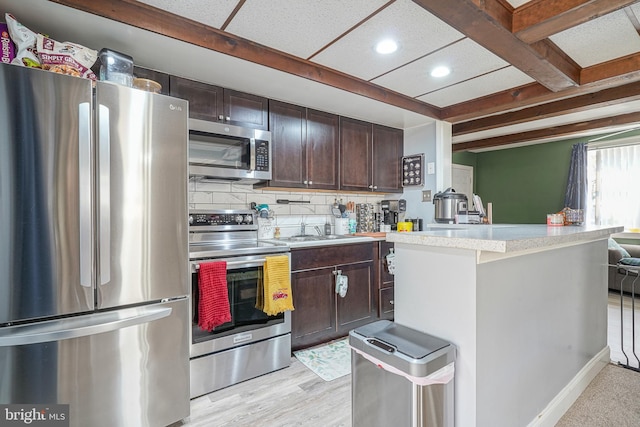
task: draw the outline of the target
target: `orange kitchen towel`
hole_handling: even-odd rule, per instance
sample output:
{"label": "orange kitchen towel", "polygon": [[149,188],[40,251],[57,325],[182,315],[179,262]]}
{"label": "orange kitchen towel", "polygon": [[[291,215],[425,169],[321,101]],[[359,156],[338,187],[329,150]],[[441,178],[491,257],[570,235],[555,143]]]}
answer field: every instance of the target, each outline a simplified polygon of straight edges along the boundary
{"label": "orange kitchen towel", "polygon": [[229,302],[226,275],[226,261],[201,263],[198,276],[199,296],[198,307],[198,325],[202,330],[211,331],[216,327],[225,323],[231,321],[230,305]]}
{"label": "orange kitchen towel", "polygon": [[290,274],[289,257],[285,255],[266,257],[264,267],[264,275],[263,292],[259,294],[256,307],[262,310],[269,315],[275,315],[288,310],[294,310],[290,278]]}

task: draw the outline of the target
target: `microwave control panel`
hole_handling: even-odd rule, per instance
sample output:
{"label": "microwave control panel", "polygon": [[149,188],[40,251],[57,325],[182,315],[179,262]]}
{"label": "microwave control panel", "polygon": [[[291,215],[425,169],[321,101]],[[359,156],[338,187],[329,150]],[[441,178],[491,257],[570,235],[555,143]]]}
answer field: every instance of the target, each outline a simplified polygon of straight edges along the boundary
{"label": "microwave control panel", "polygon": [[255,141],[256,147],[256,171],[269,171],[269,141],[257,140]]}

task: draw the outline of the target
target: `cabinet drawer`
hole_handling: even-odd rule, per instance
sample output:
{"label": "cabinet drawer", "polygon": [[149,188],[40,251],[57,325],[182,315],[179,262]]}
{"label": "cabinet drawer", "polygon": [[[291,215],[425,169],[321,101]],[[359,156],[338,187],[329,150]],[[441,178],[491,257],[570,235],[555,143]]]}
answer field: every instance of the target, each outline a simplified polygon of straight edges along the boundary
{"label": "cabinet drawer", "polygon": [[379,310],[380,318],[384,319],[393,318],[394,306],[394,287],[388,287],[380,289],[379,294]]}
{"label": "cabinet drawer", "polygon": [[291,254],[291,271],[305,270],[360,262],[373,261],[373,241],[372,243],[350,244],[346,244],[299,249],[292,249]]}

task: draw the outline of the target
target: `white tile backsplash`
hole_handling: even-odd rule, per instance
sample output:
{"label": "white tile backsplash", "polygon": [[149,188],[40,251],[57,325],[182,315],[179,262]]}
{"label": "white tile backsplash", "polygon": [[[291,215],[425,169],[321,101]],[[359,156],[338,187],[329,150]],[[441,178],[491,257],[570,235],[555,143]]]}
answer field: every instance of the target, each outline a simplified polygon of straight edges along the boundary
{"label": "white tile backsplash", "polygon": [[[323,231],[325,222],[330,222],[333,230],[334,218],[331,212],[331,206],[336,199],[344,204],[350,201],[357,203],[371,203],[376,205],[385,198],[397,199],[398,195],[361,194],[343,193],[327,193],[276,191],[254,189],[252,185],[220,181],[221,182],[206,182],[190,180],[189,185],[189,209],[249,209],[252,201],[258,204],[267,204],[274,215],[275,226],[280,227],[282,237],[286,237],[299,234],[301,222],[306,223],[306,234],[317,234],[313,226],[317,226]],[[293,203],[287,204],[276,204],[277,199],[300,200],[310,201],[304,204]]]}

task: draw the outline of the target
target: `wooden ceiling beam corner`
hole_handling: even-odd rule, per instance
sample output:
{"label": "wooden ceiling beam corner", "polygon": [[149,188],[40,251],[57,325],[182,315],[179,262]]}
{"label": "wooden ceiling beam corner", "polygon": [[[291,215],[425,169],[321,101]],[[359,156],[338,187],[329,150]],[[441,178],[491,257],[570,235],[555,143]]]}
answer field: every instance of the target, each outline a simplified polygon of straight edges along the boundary
{"label": "wooden ceiling beam corner", "polygon": [[636,112],[626,114],[553,127],[489,138],[452,144],[452,151],[457,152],[498,147],[503,146],[520,143],[524,143],[553,138],[567,138],[573,136],[582,134],[585,132],[598,129],[605,129],[624,125],[640,123],[640,112]]}
{"label": "wooden ceiling beam corner", "polygon": [[545,56],[537,49],[533,48],[516,37],[511,30],[511,22],[505,22],[506,9],[500,0],[412,0],[417,4],[485,48],[531,77],[550,90],[556,92],[577,86],[579,81],[575,80],[576,71],[566,74],[566,70],[575,66],[571,63],[567,63],[560,55]]}
{"label": "wooden ceiling beam corner", "polygon": [[512,33],[525,43],[530,44],[547,38],[552,35],[599,17],[628,6],[638,0],[533,0],[514,10],[512,22]]}
{"label": "wooden ceiling beam corner", "polygon": [[580,84],[585,85],[602,82],[610,81],[611,84],[615,84],[615,81],[624,80],[636,80],[640,74],[640,54],[636,53],[581,69]]}
{"label": "wooden ceiling beam corner", "polygon": [[149,31],[224,54],[228,55],[346,91],[435,119],[441,119],[441,109],[432,105],[346,74],[293,56],[188,19],[183,17],[177,16],[145,4],[128,0],[106,0],[102,1],[86,0],[48,0],[56,3]]}

